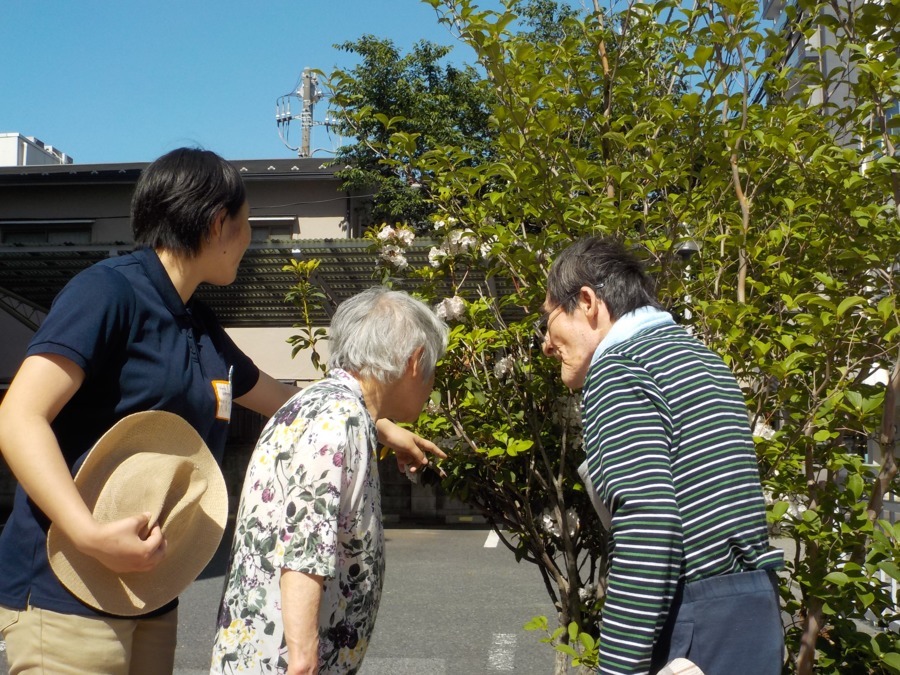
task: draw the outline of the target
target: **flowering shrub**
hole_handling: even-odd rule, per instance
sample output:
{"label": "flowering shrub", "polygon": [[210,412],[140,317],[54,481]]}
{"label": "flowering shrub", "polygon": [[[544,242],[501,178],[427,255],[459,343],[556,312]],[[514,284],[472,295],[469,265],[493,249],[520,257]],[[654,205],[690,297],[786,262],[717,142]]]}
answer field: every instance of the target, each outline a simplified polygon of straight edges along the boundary
{"label": "flowering shrub", "polygon": [[[604,533],[576,474],[577,465],[582,461],[579,398],[561,386],[556,364],[542,357],[534,326],[542,299],[546,261],[539,256],[524,257],[513,269],[508,245],[522,242],[490,218],[468,227],[462,218],[438,215],[432,230],[440,239],[399,241],[394,227],[383,225],[366,234],[374,244],[386,281],[404,277],[451,327],[449,349],[436,374],[435,392],[417,431],[437,441],[449,454],[445,487],[467,502],[480,508],[518,559],[536,564],[563,618],[586,625],[597,625],[605,586],[602,573],[605,566]],[[420,266],[397,263],[399,256],[424,260]],[[383,254],[386,247],[401,247],[400,253]],[[429,250],[427,261],[417,252]]]}

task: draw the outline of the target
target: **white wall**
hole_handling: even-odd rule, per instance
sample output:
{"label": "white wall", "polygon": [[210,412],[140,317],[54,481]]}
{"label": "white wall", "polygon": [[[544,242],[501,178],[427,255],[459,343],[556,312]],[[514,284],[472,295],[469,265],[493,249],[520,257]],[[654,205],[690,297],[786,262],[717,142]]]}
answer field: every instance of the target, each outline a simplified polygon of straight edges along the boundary
{"label": "white wall", "polygon": [[[295,358],[291,358],[292,346],[286,341],[289,337],[298,333],[297,329],[291,327],[263,328],[227,328],[226,331],[242,351],[249,356],[260,369],[276,379],[303,382],[315,381],[322,377],[321,372],[317,372],[311,364],[308,353],[299,352]],[[317,344],[317,351],[321,355],[323,363],[327,362],[329,352],[327,340]]]}
{"label": "white wall", "polygon": [[344,239],[348,238],[347,225],[342,219],[337,219],[333,217],[308,217],[300,219],[299,228],[299,236],[295,239]]}
{"label": "white wall", "polygon": [[45,149],[31,139],[14,132],[0,133],[0,166],[42,165],[71,163],[70,158],[49,146]]}
{"label": "white wall", "polygon": [[19,162],[17,137],[6,134],[0,134],[0,166],[18,166]]}

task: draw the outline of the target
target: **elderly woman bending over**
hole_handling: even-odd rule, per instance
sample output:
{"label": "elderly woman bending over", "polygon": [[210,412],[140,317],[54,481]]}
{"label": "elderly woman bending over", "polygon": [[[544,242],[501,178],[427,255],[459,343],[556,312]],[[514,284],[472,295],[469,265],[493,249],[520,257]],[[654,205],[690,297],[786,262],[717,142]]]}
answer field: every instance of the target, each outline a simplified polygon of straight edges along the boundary
{"label": "elderly woman bending over", "polygon": [[382,587],[384,559],[379,483],[375,462],[376,434],[374,419],[416,420],[433,388],[435,364],[447,348],[447,327],[427,306],[404,293],[378,287],[353,296],[338,307],[331,326],[329,376],[293,397],[274,415],[262,433],[250,462],[242,492],[225,591],[220,609],[212,666],[212,673],[355,673],[360,668],[374,625]]}

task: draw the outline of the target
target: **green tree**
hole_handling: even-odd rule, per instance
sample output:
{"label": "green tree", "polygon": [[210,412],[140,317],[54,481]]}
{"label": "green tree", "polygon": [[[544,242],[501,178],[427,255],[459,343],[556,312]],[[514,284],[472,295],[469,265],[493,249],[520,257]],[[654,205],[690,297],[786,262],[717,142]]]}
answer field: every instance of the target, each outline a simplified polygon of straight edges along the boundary
{"label": "green tree", "polygon": [[373,194],[364,223],[408,223],[415,226],[425,222],[433,207],[428,197],[426,178],[411,168],[412,161],[427,150],[446,145],[459,147],[477,163],[489,153],[491,137],[487,121],[491,94],[474,68],[442,64],[452,48],[422,41],[404,56],[390,40],[368,36],[336,46],[361,58],[359,64],[348,70],[337,69],[327,78],[340,133],[355,140],[339,149],[334,163],[347,166],[338,173],[347,190]]}
{"label": "green tree", "polygon": [[[426,0],[474,51],[491,87],[490,151],[474,155],[464,142],[409,153],[414,127],[394,134],[391,119],[358,110],[373,125],[382,127],[375,152],[395,172],[397,157],[426,184],[435,240],[426,266],[408,266],[403,251],[419,245],[394,228],[369,235],[384,252],[389,275],[408,274],[452,324],[451,347],[438,372],[434,404],[419,422],[422,433],[452,439],[446,487],[484,510],[519,559],[536,564],[558,609],[558,628],[538,618],[531,627],[548,629],[559,654],[556,671],[594,663],[597,626],[602,617],[606,540],[574,469],[583,460],[576,398],[559,384],[556,368],[538,355],[532,336],[547,268],[555,252],[579,236],[602,233],[622,237],[644,251],[668,307],[731,365],[747,397],[773,528],[795,545],[782,588],[785,609],[795,618],[787,633],[790,669],[806,673],[900,672],[900,644],[887,630],[872,636],[856,627],[867,614],[886,624],[898,615],[884,579],[900,580],[900,527],[882,519],[883,495],[896,488],[894,458],[900,345],[896,274],[900,266],[900,170],[896,160],[897,124],[886,114],[900,92],[900,0],[857,2],[849,15],[836,5],[803,1],[787,18],[798,37],[829,29],[836,39],[823,49],[846,55],[852,67],[823,75],[812,60],[788,67],[789,35],[759,24],[757,2],[722,0],[691,8],[669,1],[625,4],[614,11],[562,16],[552,33],[516,32],[515,2],[500,12],[480,11],[468,0]],[[834,85],[837,78],[852,90],[852,104],[811,106],[811,91]],[[883,461],[873,466],[858,450],[867,440]]]}

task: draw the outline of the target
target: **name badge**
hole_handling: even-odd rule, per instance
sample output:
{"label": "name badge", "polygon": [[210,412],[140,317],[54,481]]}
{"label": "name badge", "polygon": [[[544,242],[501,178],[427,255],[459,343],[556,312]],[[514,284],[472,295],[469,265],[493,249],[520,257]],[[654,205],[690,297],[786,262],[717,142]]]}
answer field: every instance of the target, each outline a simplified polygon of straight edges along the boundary
{"label": "name badge", "polygon": [[232,405],[232,392],[231,371],[229,371],[229,380],[213,380],[212,384],[217,403],[216,415],[216,419],[226,421],[230,421]]}

